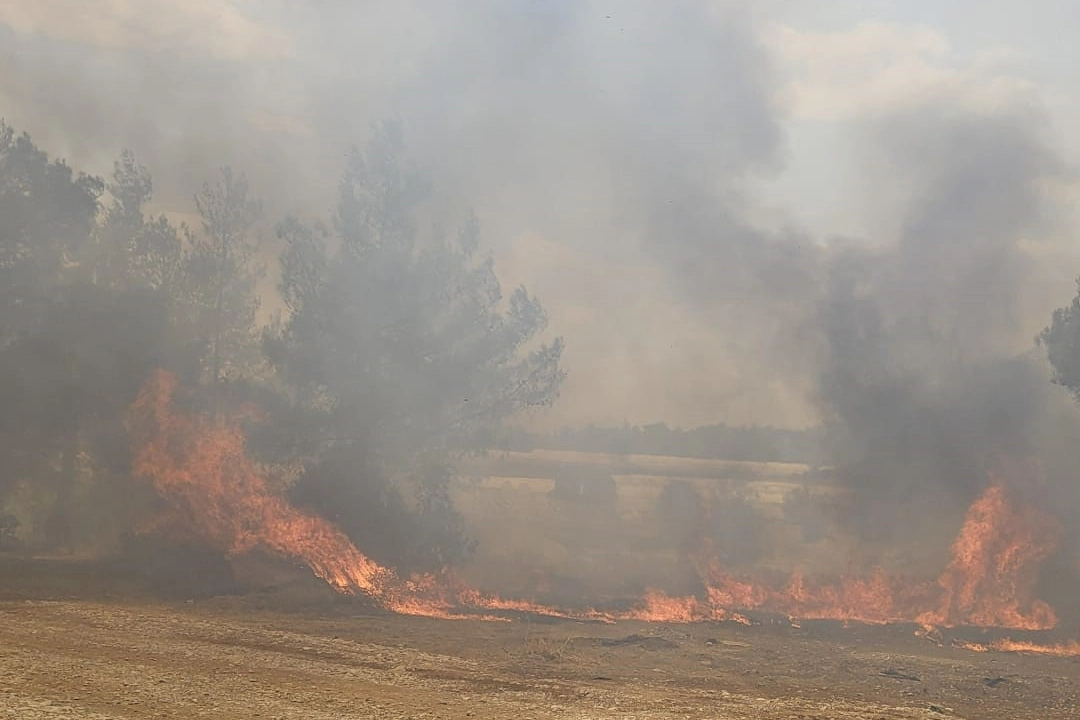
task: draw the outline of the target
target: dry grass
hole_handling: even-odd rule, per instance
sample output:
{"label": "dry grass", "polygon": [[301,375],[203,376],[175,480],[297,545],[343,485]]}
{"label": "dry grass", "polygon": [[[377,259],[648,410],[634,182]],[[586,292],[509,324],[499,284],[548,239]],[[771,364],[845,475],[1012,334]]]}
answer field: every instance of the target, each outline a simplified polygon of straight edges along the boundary
{"label": "dry grass", "polygon": [[[763,463],[737,463],[689,458],[641,456],[608,456],[603,454],[539,451],[512,454],[516,467],[500,466],[498,458],[488,458],[489,467],[473,466],[473,475],[459,478],[453,485],[454,502],[465,518],[467,534],[478,543],[476,557],[462,572],[470,582],[498,593],[562,602],[569,597],[605,598],[635,596],[649,587],[660,587],[674,593],[694,592],[696,576],[685,562],[685,551],[665,533],[657,513],[658,501],[666,485],[674,479],[687,480],[705,498],[738,497],[742,502],[730,511],[757,514],[769,541],[759,564],[784,571],[798,565],[826,571],[837,564],[844,538],[828,539],[821,532],[801,533],[800,518],[783,504],[795,489],[804,489],[805,504],[835,503],[840,489],[817,482],[805,484],[797,474],[806,470],[805,466]],[[586,478],[602,469],[615,480],[615,507],[555,500],[550,494],[555,474],[587,466]],[[704,472],[740,465],[758,473],[750,478]],[[653,472],[638,467],[627,473],[627,465],[638,461],[651,463]],[[551,649],[538,648],[540,655]]]}
{"label": "dry grass", "polygon": [[[964,718],[986,720],[1052,720],[1077,717],[1080,666],[1065,659],[967,652],[936,646],[910,634],[855,628],[818,631],[701,624],[654,636],[642,623],[607,626],[534,623],[524,641],[521,625],[389,616],[308,616],[203,604],[172,606],[113,600],[106,603],[63,601],[1,604],[0,614],[0,717],[20,720],[170,718],[175,720],[296,718],[330,720],[441,718],[445,720],[568,720],[594,718],[820,720]],[[906,681],[882,673],[893,667],[922,680]],[[992,678],[1008,678],[996,686],[986,683]],[[81,576],[68,590],[81,589]]]}
{"label": "dry grass", "polygon": [[562,640],[543,634],[533,633],[531,626],[527,623],[521,653],[525,658],[547,662],[559,662],[572,660],[575,656],[571,652],[573,644],[573,638],[569,636]]}

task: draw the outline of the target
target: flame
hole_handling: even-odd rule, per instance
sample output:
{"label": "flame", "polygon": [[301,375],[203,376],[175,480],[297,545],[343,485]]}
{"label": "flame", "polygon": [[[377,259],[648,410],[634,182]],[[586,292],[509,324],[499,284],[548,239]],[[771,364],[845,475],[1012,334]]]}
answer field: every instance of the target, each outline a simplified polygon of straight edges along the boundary
{"label": "flame", "polygon": [[722,608],[703,603],[694,596],[672,597],[659,590],[650,589],[642,597],[638,608],[629,611],[622,614],[623,619],[651,622],[665,622],[688,623],[709,620],[721,620],[725,618],[726,611]]}
{"label": "flame", "polygon": [[1056,625],[1056,615],[1048,604],[1034,597],[1040,564],[1052,554],[1056,547],[1059,526],[1051,518],[1032,507],[1012,503],[1004,485],[996,483],[974,502],[954,543],[952,560],[938,580],[943,591],[941,603],[936,609],[921,616],[920,622],[949,626],[961,624],[1034,630],[1050,629]]}
{"label": "flame", "polygon": [[1080,656],[1080,641],[1072,640],[1066,642],[1049,644],[1042,644],[1031,641],[1019,641],[1006,638],[988,643],[978,643],[961,640],[953,641],[954,646],[968,651],[980,653],[987,653],[992,651],[1071,658]]}
{"label": "flame", "polygon": [[659,620],[666,612],[668,621],[723,618],[732,609],[771,611],[806,620],[835,620],[877,624],[914,621],[925,627],[963,625],[1038,630],[1050,629],[1056,625],[1056,615],[1049,605],[1035,597],[1039,566],[1055,551],[1059,528],[1054,519],[1030,505],[1018,502],[998,479],[970,507],[952,549],[952,560],[934,583],[918,582],[890,576],[880,569],[868,577],[843,577],[833,582],[813,581],[796,571],[782,584],[736,577],[724,571],[715,559],[700,561],[713,555],[706,543],[699,557],[698,568],[706,589],[707,602],[702,603],[695,598],[667,599],[647,598],[641,616]]}
{"label": "flame", "polygon": [[[842,577],[836,582],[813,581],[796,571],[782,585],[726,573],[716,560],[707,545],[699,555],[698,567],[705,587],[705,599],[694,596],[673,597],[654,589],[647,592],[634,610],[603,617],[658,622],[732,621],[750,625],[749,620],[735,610],[759,610],[788,615],[796,628],[799,620],[834,620],[872,624],[915,622],[921,626],[920,637],[941,637],[936,628],[962,625],[1037,630],[1051,629],[1057,622],[1051,606],[1033,597],[1040,563],[1054,552],[1058,528],[1051,518],[1033,508],[1014,501],[1001,483],[994,483],[971,505],[952,548],[952,560],[935,582],[918,582],[889,576],[880,568],[869,577]],[[575,614],[561,614],[548,608],[545,612],[556,616],[583,617]],[[471,604],[492,607],[474,598]]]}
{"label": "flame", "polygon": [[[632,609],[610,614],[591,609],[570,610],[487,594],[458,581],[450,572],[404,578],[361,553],[341,530],[325,519],[293,507],[269,487],[264,473],[246,452],[244,435],[236,423],[178,412],[173,402],[177,384],[175,376],[161,370],[148,382],[131,408],[129,426],[134,448],[133,467],[135,476],[151,483],[170,509],[143,529],[173,529],[206,539],[232,555],[260,548],[300,560],[339,593],[365,595],[392,612],[441,618],[508,619],[495,613],[530,613],[573,620],[672,622],[723,621],[751,624],[740,611],[759,610],[788,616],[795,627],[798,619],[824,619],[878,624],[903,621],[920,623],[922,637],[940,638],[936,626],[973,625],[1039,630],[1055,626],[1054,610],[1034,596],[1038,567],[1054,550],[1058,535],[1057,524],[1031,506],[1018,502],[1001,481],[995,482],[971,506],[952,548],[952,560],[935,582],[912,582],[878,571],[867,577],[843,577],[830,583],[796,573],[777,583],[727,573],[706,544],[698,555],[696,564],[705,589],[703,596],[672,597],[656,589],[646,592]],[[1000,640],[988,649],[1080,656],[1080,643],[1052,646]]]}
{"label": "flame", "polygon": [[1017,641],[1006,638],[989,644],[989,648],[999,652],[1007,652],[1055,656],[1062,657],[1080,657],[1080,641],[1074,640],[1062,643],[1048,644],[1041,644],[1028,641]]}
{"label": "flame", "polygon": [[321,578],[340,592],[357,590],[374,595],[385,592],[394,575],[359,552],[339,529],[317,516],[297,510],[269,490],[264,476],[246,454],[244,436],[238,427],[225,422],[200,419],[176,412],[172,403],[177,378],[161,370],[145,386],[132,407],[128,425],[135,444],[133,468],[136,477],[150,481],[170,508],[168,515],[153,522],[152,526],[182,524],[190,534],[205,538],[230,554],[239,554],[260,546],[303,561]]}
{"label": "flame", "polygon": [[[576,619],[609,619],[596,611],[572,612],[480,593],[455,581],[448,573],[404,579],[361,553],[341,530],[321,517],[296,509],[269,488],[264,474],[246,453],[244,434],[237,425],[220,419],[211,420],[176,412],[173,401],[177,385],[175,375],[158,370],[142,390],[131,408],[128,425],[134,444],[133,472],[136,477],[151,482],[159,495],[169,504],[169,511],[140,528],[144,531],[177,527],[191,536],[202,537],[234,556],[260,547],[304,562],[319,577],[340,593],[367,595],[392,612],[443,618],[476,617],[455,612],[455,608],[526,612]],[[481,615],[483,619],[506,619]]]}

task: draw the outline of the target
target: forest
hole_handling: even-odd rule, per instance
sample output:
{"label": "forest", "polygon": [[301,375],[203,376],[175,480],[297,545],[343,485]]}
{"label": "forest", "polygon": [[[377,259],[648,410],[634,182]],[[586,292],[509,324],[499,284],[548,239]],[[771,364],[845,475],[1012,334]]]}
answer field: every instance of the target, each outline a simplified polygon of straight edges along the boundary
{"label": "forest", "polygon": [[[200,222],[193,227],[150,213],[153,177],[131,152],[121,152],[108,179],[78,172],[8,125],[0,125],[0,441],[5,459],[0,475],[6,542],[65,552],[113,550],[135,542],[161,505],[151,486],[132,474],[129,408],[153,372],[165,371],[175,378],[186,410],[244,426],[250,452],[279,475],[278,486],[294,504],[329,518],[376,559],[404,568],[443,567],[468,547],[446,488],[457,456],[485,448],[501,422],[526,410],[552,404],[563,380],[561,338],[544,339],[547,318],[541,303],[521,286],[504,293],[490,257],[479,250],[480,227],[466,216],[453,233],[419,228],[415,215],[430,189],[408,162],[400,125],[379,124],[365,150],[348,156],[333,217],[310,225],[293,218],[271,218],[243,173],[224,167],[192,197]],[[261,297],[269,266],[279,267],[277,288]]]}

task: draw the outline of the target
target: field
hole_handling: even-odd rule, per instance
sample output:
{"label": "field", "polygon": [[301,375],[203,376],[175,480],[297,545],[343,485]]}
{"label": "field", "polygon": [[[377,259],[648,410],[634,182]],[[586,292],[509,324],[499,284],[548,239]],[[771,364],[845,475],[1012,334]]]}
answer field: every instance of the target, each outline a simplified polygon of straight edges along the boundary
{"label": "field", "polygon": [[370,614],[336,605],[290,612],[268,611],[234,598],[169,604],[84,598],[73,600],[8,600],[0,604],[0,716],[31,720],[42,718],[294,718],[302,720],[437,718],[766,718],[793,720],[964,718],[971,720],[1072,718],[1080,711],[1080,666],[1075,661],[967,651],[932,645],[904,628],[772,628],[722,624],[673,625],[444,621]]}
{"label": "field", "polygon": [[[782,619],[751,615],[751,623],[582,623],[504,612],[505,623],[392,616],[358,599],[339,596],[295,566],[249,561],[246,591],[209,591],[207,570],[158,564],[151,573],[117,560],[0,558],[0,718],[278,718],[283,719],[402,718],[768,718],[791,720],[958,718],[973,720],[1073,718],[1080,715],[1080,660],[963,649],[958,642],[987,642],[994,634],[963,628],[924,638],[910,625],[871,626],[822,621],[793,624]],[[479,547],[465,578],[480,587],[558,602],[610,601],[658,584],[673,592],[693,586],[692,574],[656,522],[654,508],[666,481],[682,477],[703,490],[737,494],[760,513],[771,542],[760,562],[781,565],[834,552],[843,539],[825,534],[810,549],[793,534],[782,500],[804,485],[806,467],[648,457],[611,457],[558,453],[527,453],[488,458],[458,480],[453,491]],[[615,508],[584,507],[576,514],[551,496],[555,476],[594,478],[589,468],[615,476]],[[825,505],[843,500],[841,491],[815,480],[804,487]]]}
{"label": "field", "polygon": [[[734,503],[735,520],[752,521],[757,537],[746,539],[757,547],[750,559],[756,569],[771,568],[783,572],[797,566],[824,572],[843,572],[859,548],[839,531],[824,532],[809,543],[785,512],[784,501],[792,491],[805,490],[810,501],[800,508],[818,515],[821,521],[844,500],[844,492],[800,464],[742,462],[665,456],[617,455],[541,450],[525,453],[499,453],[472,464],[454,486],[454,500],[468,522],[470,534],[478,541],[477,556],[465,575],[474,584],[504,593],[564,602],[581,598],[638,595],[653,586],[673,592],[693,592],[698,578],[677,541],[657,519],[657,505],[667,482],[683,481],[705,498],[718,494],[724,503]],[[556,477],[579,478],[585,488],[610,476],[614,481],[614,499],[603,496],[559,503],[552,496]],[[931,554],[922,556],[906,551],[895,563],[935,572],[944,562],[939,551],[947,547],[955,527],[942,526],[942,537],[933,539]]]}

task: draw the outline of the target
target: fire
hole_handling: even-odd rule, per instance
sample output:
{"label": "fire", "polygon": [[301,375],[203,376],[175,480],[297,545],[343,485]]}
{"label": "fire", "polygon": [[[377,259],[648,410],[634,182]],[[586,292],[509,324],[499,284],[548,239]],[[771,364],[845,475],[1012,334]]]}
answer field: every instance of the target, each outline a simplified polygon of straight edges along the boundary
{"label": "fire", "polygon": [[655,590],[646,593],[636,610],[618,615],[618,619],[632,619],[655,622],[731,621],[749,624],[749,620],[734,610],[757,610],[789,616],[793,626],[798,626],[797,620],[836,620],[875,624],[910,621],[918,614],[920,605],[910,604],[913,598],[927,598],[933,593],[928,584],[903,587],[880,570],[868,578],[842,578],[836,583],[812,582],[797,572],[784,583],[774,585],[758,580],[741,579],[714,569],[705,579],[705,600],[692,596],[672,597]]}
{"label": "fire", "polygon": [[1018,641],[1005,638],[989,643],[978,643],[959,640],[953,642],[954,646],[965,650],[980,653],[985,653],[993,651],[1069,658],[1080,657],[1080,641],[1074,640],[1062,643],[1042,644],[1030,641]]}
{"label": "fire", "polygon": [[200,418],[175,411],[173,400],[177,384],[175,376],[159,370],[145,386],[132,407],[128,425],[134,444],[133,470],[136,477],[149,481],[170,507],[167,515],[156,519],[149,527],[178,527],[189,534],[204,538],[234,556],[261,547],[302,561],[339,593],[367,595],[389,610],[402,614],[448,618],[463,617],[454,608],[530,612],[568,618],[606,619],[602,614],[590,611],[575,613],[481,593],[454,581],[449,574],[404,579],[361,553],[341,531],[323,518],[296,509],[269,488],[264,474],[246,453],[244,433],[235,425],[223,420]]}
{"label": "fire", "polygon": [[[1057,622],[1052,607],[1034,596],[1039,566],[1055,549],[1059,528],[1052,518],[1032,507],[1016,501],[1003,483],[995,482],[971,505],[952,548],[952,559],[935,583],[917,582],[891,577],[880,569],[869,577],[843,577],[835,582],[812,581],[796,571],[783,584],[740,578],[725,572],[714,560],[697,563],[707,595],[706,603],[693,598],[646,597],[638,618],[677,622],[726,618],[731,609],[760,610],[786,614],[794,619],[839,620],[875,624],[917,621],[927,633],[931,627],[964,625],[1035,630],[1051,629]],[[711,555],[706,545],[704,556]]]}
{"label": "fire", "polygon": [[1006,638],[989,644],[989,648],[999,652],[1008,652],[1045,655],[1063,657],[1080,657],[1080,642],[1074,640],[1062,643],[1049,644],[1045,645],[1027,641],[1017,641]]}
{"label": "fire", "polygon": [[[699,555],[697,565],[705,591],[702,596],[672,597],[658,590],[649,590],[632,609],[615,613],[557,608],[483,593],[455,579],[450,572],[404,578],[366,556],[333,523],[293,507],[269,487],[264,473],[246,452],[244,435],[235,423],[178,412],[174,404],[176,378],[159,371],[142,391],[130,410],[129,425],[134,447],[134,475],[152,484],[171,510],[157,522],[208,540],[232,555],[260,548],[302,561],[339,593],[361,593],[393,612],[442,618],[507,619],[494,613],[521,612],[575,620],[672,622],[723,621],[751,624],[742,611],[758,610],[800,619],[827,619],[867,623],[918,622],[927,637],[935,636],[937,626],[973,625],[1035,630],[1052,628],[1057,620],[1051,607],[1034,596],[1038,567],[1054,550],[1058,534],[1056,523],[1032,507],[1019,502],[1002,482],[994,482],[971,506],[952,548],[952,560],[935,582],[912,582],[878,571],[868,577],[846,577],[828,583],[796,573],[777,582],[735,576],[722,568],[707,545]],[[988,649],[1080,656],[1080,642],[1049,647],[1002,640]]]}
{"label": "fire", "polygon": [[623,614],[622,618],[651,622],[676,622],[686,623],[710,620],[722,620],[726,618],[726,610],[710,603],[706,604],[692,596],[680,597],[673,597],[653,588],[645,593],[638,608]]}
{"label": "fire", "polygon": [[1029,506],[1018,506],[1010,501],[1009,493],[1002,484],[994,484],[972,505],[953,547],[953,559],[938,580],[944,594],[938,608],[919,617],[921,622],[944,625],[966,624],[1036,630],[1052,628],[1056,623],[1055,613],[1049,605],[1034,597],[1039,565],[1056,549],[1058,528],[1051,518]]}
{"label": "fire", "polygon": [[135,444],[133,467],[135,476],[152,482],[159,495],[169,504],[169,516],[160,522],[178,526],[221,547],[229,554],[239,554],[260,546],[303,561],[321,578],[341,592],[357,590],[374,596],[385,592],[394,575],[359,552],[338,529],[319,517],[297,510],[269,490],[264,476],[246,454],[244,437],[239,428],[225,422],[200,419],[176,412],[172,404],[177,381],[173,375],[159,371],[141,392],[132,409],[128,425]]}
{"label": "fire", "polygon": [[[1052,518],[1033,507],[1017,501],[1002,482],[996,480],[970,507],[952,549],[952,560],[934,583],[920,582],[891,577],[880,569],[868,577],[843,577],[834,582],[812,581],[796,571],[783,584],[736,577],[724,571],[714,559],[697,562],[708,600],[704,604],[693,598],[659,601],[654,597],[646,598],[643,617],[658,618],[666,608],[669,622],[723,617],[732,609],[771,611],[802,619],[854,621],[864,623],[916,622],[926,627],[963,625],[1038,630],[1053,628],[1057,619],[1051,606],[1035,597],[1039,567],[1056,549],[1059,528]],[[712,554],[706,545],[701,556],[708,558]]]}

